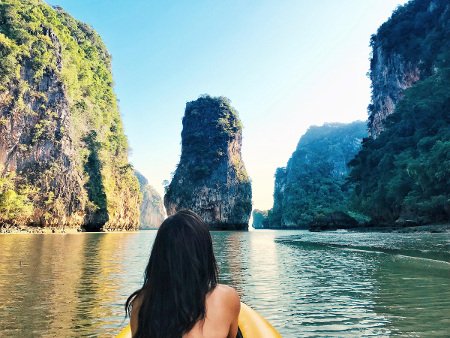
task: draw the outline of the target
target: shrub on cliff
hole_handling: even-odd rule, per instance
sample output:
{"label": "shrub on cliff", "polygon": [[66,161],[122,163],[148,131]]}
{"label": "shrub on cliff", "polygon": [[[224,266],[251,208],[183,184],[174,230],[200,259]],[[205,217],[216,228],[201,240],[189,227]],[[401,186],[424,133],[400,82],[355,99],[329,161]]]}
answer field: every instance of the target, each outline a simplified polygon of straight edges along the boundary
{"label": "shrub on cliff", "polygon": [[402,56],[406,60],[416,62],[420,61],[421,70],[429,73],[436,60],[436,55],[438,55],[450,47],[450,23],[450,8],[448,0],[415,0],[398,7],[393,13],[389,20],[382,24],[378,30],[377,35],[372,36],[371,45],[374,46],[374,39],[379,40],[386,53],[396,53]]}
{"label": "shrub on cliff", "polygon": [[[182,147],[182,156],[189,159],[191,164],[189,172],[191,179],[196,180],[206,177],[211,173],[220,161],[227,153],[228,142],[242,132],[242,126],[236,110],[232,107],[229,99],[225,97],[220,97],[214,98],[207,95],[203,95],[198,99],[186,104],[185,116],[183,118]],[[243,174],[243,179],[247,177],[244,169]]]}
{"label": "shrub on cliff", "polygon": [[[5,172],[0,178],[0,223],[8,224],[19,224],[22,222],[27,221],[31,216],[33,211],[32,196],[37,192],[29,186],[21,184],[16,184],[15,175],[13,172]],[[0,172],[4,172],[2,166],[0,166]]]}

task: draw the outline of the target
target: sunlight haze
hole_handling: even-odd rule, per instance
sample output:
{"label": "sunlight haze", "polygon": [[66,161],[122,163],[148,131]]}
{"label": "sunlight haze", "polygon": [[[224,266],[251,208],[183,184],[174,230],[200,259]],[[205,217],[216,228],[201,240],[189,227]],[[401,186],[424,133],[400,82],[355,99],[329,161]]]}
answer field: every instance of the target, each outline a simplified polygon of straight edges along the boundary
{"label": "sunlight haze", "polygon": [[113,58],[113,76],[125,128],[131,150],[130,159],[135,168],[144,174],[155,188],[163,195],[162,180],[170,179],[180,156],[181,122],[186,102],[191,101],[206,93],[212,96],[227,96],[238,111],[243,124],[243,158],[253,186],[253,208],[271,209],[274,180],[273,176],[277,167],[285,166],[296,146],[301,135],[312,125],[320,125],[326,122],[350,122],[356,120],[366,120],[370,94],[370,82],[366,75],[369,69],[369,38],[403,0],[290,1],[219,1],[172,2],[104,0],[51,0],[49,4],[61,6],[76,18],[91,25],[101,36]]}

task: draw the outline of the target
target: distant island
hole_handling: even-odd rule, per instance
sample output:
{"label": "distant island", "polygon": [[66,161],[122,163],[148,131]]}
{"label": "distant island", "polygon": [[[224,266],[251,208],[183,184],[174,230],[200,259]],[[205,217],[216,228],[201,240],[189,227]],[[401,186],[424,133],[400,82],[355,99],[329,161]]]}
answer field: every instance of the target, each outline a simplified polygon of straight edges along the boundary
{"label": "distant island", "polygon": [[290,229],[309,229],[313,222],[323,221],[344,224],[355,221],[347,213],[350,207],[351,188],[346,185],[349,170],[348,163],[360,149],[362,140],[367,134],[366,122],[355,122],[350,124],[332,123],[326,124],[320,127],[315,126],[310,128],[301,138],[295,151],[285,167],[278,168],[275,173],[274,204],[272,209],[268,211],[255,211],[253,215],[255,228]]}
{"label": "distant island", "polygon": [[139,171],[135,170],[135,174],[138,179],[142,196],[142,202],[140,206],[140,210],[139,229],[144,230],[153,229],[157,229],[161,224],[164,220],[166,216],[166,212],[164,206],[162,197],[160,195],[153,186],[150,185],[148,180]]}
{"label": "distant island", "polygon": [[179,210],[187,208],[196,212],[208,223],[211,229],[224,230],[247,230],[252,206],[252,192],[250,180],[247,174],[241,153],[242,137],[242,125],[237,112],[231,105],[230,100],[224,97],[213,97],[204,94],[196,100],[187,103],[183,119],[182,142],[182,150],[180,160],[172,180],[168,186],[164,198],[164,203],[169,216]]}

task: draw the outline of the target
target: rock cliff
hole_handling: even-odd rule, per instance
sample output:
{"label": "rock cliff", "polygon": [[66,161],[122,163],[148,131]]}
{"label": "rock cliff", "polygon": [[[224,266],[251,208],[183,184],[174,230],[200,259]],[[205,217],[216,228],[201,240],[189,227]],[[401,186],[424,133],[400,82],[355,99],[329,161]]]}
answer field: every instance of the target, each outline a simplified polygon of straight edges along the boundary
{"label": "rock cliff", "polygon": [[285,168],[278,168],[275,175],[274,204],[269,213],[269,228],[308,228],[310,224],[315,218],[329,213],[348,209],[349,188],[344,184],[349,170],[347,164],[355,155],[359,151],[362,139],[367,135],[365,122],[354,122],[350,124],[329,123],[320,127],[312,126],[301,138],[296,149]]}
{"label": "rock cliff", "polygon": [[153,229],[158,228],[165,218],[166,214],[162,198],[156,190],[151,186],[146,178],[139,172],[135,170],[135,174],[138,179],[142,196],[142,202],[140,208],[140,216],[139,229]]}
{"label": "rock cliff", "polygon": [[33,226],[82,228],[87,231],[136,229],[138,223],[140,196],[138,183],[127,160],[127,143],[112,86],[111,63],[110,56],[99,36],[88,26],[74,19],[60,8],[53,8],[39,0],[30,1],[6,0],[0,3],[0,220],[0,226]]}
{"label": "rock cliff", "polygon": [[361,150],[350,164],[352,169],[348,179],[354,187],[353,205],[360,212],[370,217],[372,225],[403,226],[413,224],[448,223],[450,219],[450,104],[450,2],[446,0],[414,0],[397,9],[388,21],[383,24],[372,39],[374,54],[371,65],[371,76],[373,83],[372,105],[369,106],[371,135],[376,137],[365,139]]}
{"label": "rock cliff", "polygon": [[252,207],[251,199],[252,195],[251,184],[241,157],[242,131],[242,126],[237,113],[227,98],[219,97],[202,96],[198,99],[187,103],[183,119],[182,142],[182,150],[179,163],[165,195],[164,202],[168,215],[172,214],[181,209],[188,208],[199,214],[210,225],[211,229],[247,229]]}
{"label": "rock cliff", "polygon": [[450,3],[446,0],[416,0],[411,1],[395,10],[390,19],[382,25],[371,39],[372,55],[370,66],[370,78],[372,82],[372,101],[368,108],[369,112],[369,134],[375,139],[385,128],[385,119],[394,112],[396,105],[403,96],[404,90],[413,86],[416,82],[433,74],[438,60],[438,55],[450,45]]}

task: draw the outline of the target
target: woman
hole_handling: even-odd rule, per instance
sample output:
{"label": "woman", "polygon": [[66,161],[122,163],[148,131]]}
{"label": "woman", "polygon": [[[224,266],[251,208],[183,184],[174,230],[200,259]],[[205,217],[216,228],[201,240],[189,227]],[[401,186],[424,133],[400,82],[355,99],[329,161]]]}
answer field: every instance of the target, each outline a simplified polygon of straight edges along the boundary
{"label": "woman", "polygon": [[235,338],[238,331],[238,317],[240,309],[240,302],[238,294],[234,289],[218,283],[218,271],[212,245],[212,241],[208,227],[197,214],[188,210],[183,210],[167,218],[161,225],[157,233],[145,274],[143,286],[129,297],[125,305],[127,313],[130,317],[131,330],[134,338],[187,338],[194,337]]}

